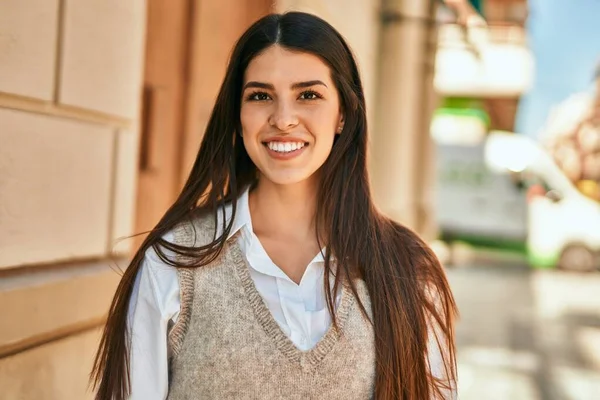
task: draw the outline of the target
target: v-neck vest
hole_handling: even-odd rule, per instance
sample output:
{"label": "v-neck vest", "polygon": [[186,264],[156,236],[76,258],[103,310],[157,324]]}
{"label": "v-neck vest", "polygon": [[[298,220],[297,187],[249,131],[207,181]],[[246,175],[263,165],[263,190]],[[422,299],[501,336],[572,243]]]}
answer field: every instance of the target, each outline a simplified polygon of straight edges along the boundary
{"label": "v-neck vest", "polygon": [[[373,326],[363,315],[349,287],[343,284],[341,301],[336,312],[338,330],[331,326],[323,338],[310,350],[302,351],[282,332],[256,288],[248,270],[248,266],[234,236],[230,239],[217,259],[207,266],[194,269],[178,269],[181,292],[181,310],[177,322],[169,332],[170,347],[174,350],[170,360],[169,400],[190,399],[299,399],[324,399],[365,400],[373,397],[375,372],[375,354]],[[193,224],[181,225],[174,230],[176,243],[188,246],[198,246],[211,242],[215,227],[210,218],[198,218]],[[361,300],[371,316],[371,305],[365,283],[359,280],[355,282]]]}

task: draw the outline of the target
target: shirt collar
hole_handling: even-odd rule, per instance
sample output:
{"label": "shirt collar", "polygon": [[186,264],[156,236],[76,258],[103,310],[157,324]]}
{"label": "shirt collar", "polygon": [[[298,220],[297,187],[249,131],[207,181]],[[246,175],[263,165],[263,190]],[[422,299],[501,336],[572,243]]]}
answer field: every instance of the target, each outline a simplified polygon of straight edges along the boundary
{"label": "shirt collar", "polygon": [[[231,230],[227,238],[227,241],[236,234],[240,230],[244,229],[246,233],[250,235],[253,239],[257,240],[259,239],[254,237],[251,216],[249,208],[249,186],[240,195],[236,202],[236,215],[235,215]],[[222,234],[223,218],[223,213],[218,213],[217,238]],[[228,224],[231,218],[233,207],[231,203],[230,203],[225,206],[225,217]],[[324,262],[324,255],[326,250],[324,247],[315,257],[311,262]]]}

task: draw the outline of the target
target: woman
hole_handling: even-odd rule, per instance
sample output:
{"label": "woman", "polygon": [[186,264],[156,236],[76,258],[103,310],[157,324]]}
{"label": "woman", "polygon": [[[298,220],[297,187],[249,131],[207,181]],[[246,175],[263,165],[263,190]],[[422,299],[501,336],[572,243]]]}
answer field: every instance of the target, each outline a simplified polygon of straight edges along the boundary
{"label": "woman", "polygon": [[326,22],[305,12],[266,16],[249,28],[237,42],[195,163],[180,196],[144,242],[124,274],[113,301],[96,360],[93,375],[98,399],[190,399],[307,399],[412,399],[449,398],[454,395],[455,365],[453,337],[454,302],[442,269],[430,249],[411,231],[379,214],[372,202],[366,169],[367,131],[363,90],[355,61],[344,39]]}

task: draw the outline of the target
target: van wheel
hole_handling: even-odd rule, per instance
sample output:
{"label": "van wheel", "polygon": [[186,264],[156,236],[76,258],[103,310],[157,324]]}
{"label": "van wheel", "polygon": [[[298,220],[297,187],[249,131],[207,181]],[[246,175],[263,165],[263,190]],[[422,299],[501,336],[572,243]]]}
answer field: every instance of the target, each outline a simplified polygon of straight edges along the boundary
{"label": "van wheel", "polygon": [[577,272],[588,272],[596,269],[598,260],[597,255],[587,247],[583,245],[568,245],[561,253],[558,264],[559,268],[566,270]]}

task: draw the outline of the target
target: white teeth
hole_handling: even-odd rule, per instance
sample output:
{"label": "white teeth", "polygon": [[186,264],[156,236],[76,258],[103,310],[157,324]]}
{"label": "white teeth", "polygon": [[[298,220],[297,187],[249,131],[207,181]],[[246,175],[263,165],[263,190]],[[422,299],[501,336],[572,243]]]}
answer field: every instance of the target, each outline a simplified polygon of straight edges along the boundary
{"label": "white teeth", "polygon": [[270,150],[277,151],[277,152],[286,153],[300,149],[304,147],[305,143],[301,142],[278,142],[272,141],[267,144]]}

